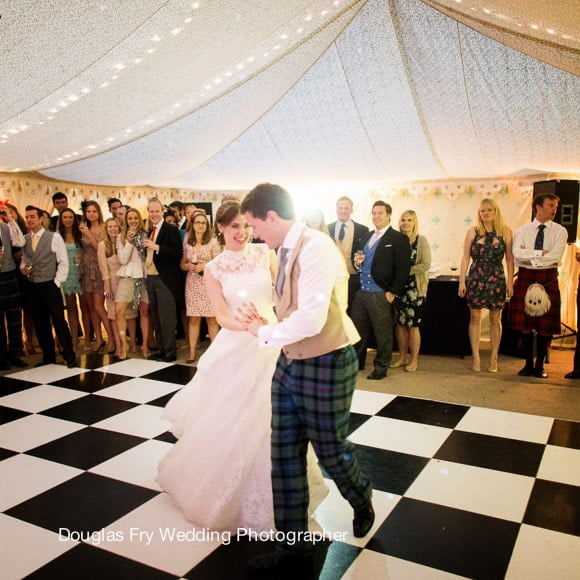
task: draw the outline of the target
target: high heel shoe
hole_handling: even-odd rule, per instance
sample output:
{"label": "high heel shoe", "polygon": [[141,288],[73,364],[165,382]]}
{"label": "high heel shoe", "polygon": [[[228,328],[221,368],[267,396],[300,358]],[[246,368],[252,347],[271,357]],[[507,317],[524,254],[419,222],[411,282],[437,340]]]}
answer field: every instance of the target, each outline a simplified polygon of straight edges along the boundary
{"label": "high heel shoe", "polygon": [[405,371],[409,372],[413,372],[417,371],[418,367],[418,363],[416,362],[410,364],[405,367]]}
{"label": "high heel shoe", "polygon": [[396,361],[391,363],[389,366],[389,368],[397,368],[402,367],[408,365],[408,363],[403,359],[404,360],[400,359]]}
{"label": "high heel shoe", "polygon": [[498,361],[497,356],[493,357],[490,357],[489,367],[488,368],[488,372],[493,373],[497,373],[498,369]]}
{"label": "high heel shoe", "polygon": [[475,359],[475,357],[472,361],[472,371],[477,372],[481,372],[481,365],[480,358]]}
{"label": "high heel shoe", "polygon": [[92,352],[96,353],[100,351],[106,346],[106,343],[103,339],[98,346],[96,344],[92,349],[91,348]]}

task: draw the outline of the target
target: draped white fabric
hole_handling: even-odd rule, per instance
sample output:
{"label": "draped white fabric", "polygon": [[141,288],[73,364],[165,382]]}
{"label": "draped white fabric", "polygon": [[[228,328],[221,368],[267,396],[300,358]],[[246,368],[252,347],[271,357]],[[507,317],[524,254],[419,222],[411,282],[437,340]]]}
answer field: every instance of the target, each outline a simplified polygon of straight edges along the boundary
{"label": "draped white fabric", "polygon": [[[580,82],[577,76],[519,52],[462,24],[428,4],[455,5],[465,13],[476,5],[472,2],[423,2],[419,0],[317,1],[235,0],[143,2],[103,0],[100,6],[76,1],[50,3],[54,10],[38,8],[38,3],[23,0],[1,14],[10,32],[0,39],[0,79],[0,170],[39,170],[56,179],[115,185],[151,184],[157,186],[205,188],[246,188],[268,179],[289,185],[320,182],[437,179],[506,175],[527,168],[545,171],[580,172]],[[572,54],[578,39],[578,19],[552,19],[566,28],[553,35],[545,10],[541,34],[556,38]],[[510,12],[500,13],[502,2],[495,0],[489,14],[477,12],[513,28],[517,11],[526,24],[531,17],[523,2],[511,3]]]}

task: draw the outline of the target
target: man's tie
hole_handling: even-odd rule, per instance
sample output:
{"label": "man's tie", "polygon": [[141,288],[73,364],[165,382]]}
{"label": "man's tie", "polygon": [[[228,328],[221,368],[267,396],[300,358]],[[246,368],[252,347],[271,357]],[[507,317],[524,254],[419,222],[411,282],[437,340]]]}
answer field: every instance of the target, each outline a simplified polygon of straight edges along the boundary
{"label": "man's tie", "polygon": [[151,231],[150,236],[150,240],[155,240],[156,229],[156,225],[154,225]]}
{"label": "man's tie", "polygon": [[281,297],[286,275],[286,267],[288,259],[289,249],[282,247],[279,251],[279,265],[276,279],[275,288],[278,295]]}
{"label": "man's tie", "polygon": [[338,237],[339,241],[343,241],[345,237],[345,233],[346,225],[345,223],[342,223],[340,229]]}
{"label": "man's tie", "polygon": [[544,229],[547,227],[543,224],[538,225],[538,231],[536,237],[534,245],[534,250],[543,250],[544,242]]}
{"label": "man's tie", "polygon": [[33,233],[31,237],[31,243],[32,251],[35,252],[37,248],[38,244],[39,238],[37,233]]}
{"label": "man's tie", "polygon": [[379,231],[375,231],[369,242],[368,247],[371,248],[372,248],[379,238],[380,236]]}

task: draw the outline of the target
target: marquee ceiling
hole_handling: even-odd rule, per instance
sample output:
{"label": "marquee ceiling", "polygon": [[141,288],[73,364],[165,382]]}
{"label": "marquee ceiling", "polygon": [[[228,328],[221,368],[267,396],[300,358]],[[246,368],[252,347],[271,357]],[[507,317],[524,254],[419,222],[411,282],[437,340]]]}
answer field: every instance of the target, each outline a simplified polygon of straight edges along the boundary
{"label": "marquee ceiling", "polygon": [[566,172],[580,172],[580,23],[579,1],[425,0],[140,0],[56,0],[44,3],[22,0],[2,8],[3,31],[0,40],[0,171],[36,170],[56,179],[111,185],[150,185],[201,188],[246,188],[266,179],[291,184],[346,181],[376,181],[499,176],[527,169]]}

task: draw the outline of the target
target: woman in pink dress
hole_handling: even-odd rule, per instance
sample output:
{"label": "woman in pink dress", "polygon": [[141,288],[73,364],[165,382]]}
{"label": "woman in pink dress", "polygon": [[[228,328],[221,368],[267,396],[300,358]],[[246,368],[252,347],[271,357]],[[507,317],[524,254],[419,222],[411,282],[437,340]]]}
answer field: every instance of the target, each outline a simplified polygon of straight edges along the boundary
{"label": "woman in pink dress", "polygon": [[210,340],[214,339],[219,329],[212,306],[207,293],[205,281],[203,277],[205,265],[221,252],[221,246],[213,236],[208,217],[204,212],[198,211],[193,214],[191,226],[186,235],[183,245],[183,255],[181,263],[181,269],[187,272],[185,291],[186,311],[188,323],[189,357],[186,361],[189,365],[195,361],[196,349],[200,331],[201,318],[205,317],[207,321]]}

